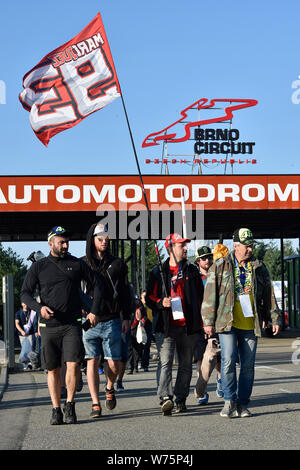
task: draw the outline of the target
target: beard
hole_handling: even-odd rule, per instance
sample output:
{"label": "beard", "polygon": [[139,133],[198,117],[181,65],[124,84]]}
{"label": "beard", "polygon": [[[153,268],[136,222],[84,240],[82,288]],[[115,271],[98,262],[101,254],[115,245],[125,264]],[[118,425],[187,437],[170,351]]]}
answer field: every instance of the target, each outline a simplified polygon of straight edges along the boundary
{"label": "beard", "polygon": [[59,248],[54,245],[52,249],[54,254],[57,256],[61,258],[65,257],[68,252],[68,250],[64,248]]}

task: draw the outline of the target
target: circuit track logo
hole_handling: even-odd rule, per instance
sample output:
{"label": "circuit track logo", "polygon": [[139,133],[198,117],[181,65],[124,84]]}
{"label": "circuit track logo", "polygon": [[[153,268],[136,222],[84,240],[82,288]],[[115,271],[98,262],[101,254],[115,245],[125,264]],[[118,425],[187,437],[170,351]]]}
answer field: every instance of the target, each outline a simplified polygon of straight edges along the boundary
{"label": "circuit track logo", "polygon": [[[149,134],[144,140],[141,147],[147,147],[157,145],[162,141],[170,143],[177,143],[189,140],[191,136],[191,128],[197,126],[212,124],[231,120],[233,117],[233,112],[245,108],[255,106],[259,101],[252,99],[213,99],[208,102],[208,98],[202,98],[180,112],[181,118],[170,125],[156,132]],[[190,110],[197,110],[199,111],[216,109],[221,110],[218,116],[208,119],[200,119],[196,121],[188,122]],[[184,135],[177,135],[173,128],[179,123],[184,124]]]}

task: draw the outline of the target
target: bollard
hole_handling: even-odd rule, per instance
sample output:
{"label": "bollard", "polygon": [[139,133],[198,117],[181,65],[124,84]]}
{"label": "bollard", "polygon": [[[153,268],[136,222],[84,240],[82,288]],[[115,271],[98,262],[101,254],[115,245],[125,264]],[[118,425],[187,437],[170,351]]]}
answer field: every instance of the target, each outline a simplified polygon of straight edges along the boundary
{"label": "bollard", "polygon": [[14,369],[15,364],[14,341],[14,331],[15,327],[14,322],[14,303],[13,280],[13,275],[4,275],[2,281],[2,286],[3,308],[3,319],[4,337],[5,351],[8,369]]}

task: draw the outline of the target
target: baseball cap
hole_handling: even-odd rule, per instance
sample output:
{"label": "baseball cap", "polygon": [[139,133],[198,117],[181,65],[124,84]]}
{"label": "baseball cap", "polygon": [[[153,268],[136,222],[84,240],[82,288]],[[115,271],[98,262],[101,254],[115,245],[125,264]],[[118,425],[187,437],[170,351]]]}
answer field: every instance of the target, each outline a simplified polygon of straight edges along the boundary
{"label": "baseball cap", "polygon": [[104,238],[108,237],[108,228],[107,224],[105,225],[104,225],[100,223],[98,224],[97,224],[94,230],[93,235],[94,236],[102,236]]}
{"label": "baseball cap", "polygon": [[61,226],[55,226],[48,232],[47,237],[48,243],[52,237],[55,236],[63,236],[67,238],[69,238],[71,233]]}
{"label": "baseball cap", "polygon": [[189,243],[191,240],[187,238],[182,238],[182,236],[177,233],[173,233],[168,235],[165,242],[165,246],[166,248],[176,243],[181,243],[185,242]]}
{"label": "baseball cap", "polygon": [[212,256],[211,250],[210,248],[206,246],[201,246],[203,247],[198,248],[195,253],[195,262],[200,258],[207,256]]}
{"label": "baseball cap", "polygon": [[251,231],[247,228],[242,228],[235,230],[233,234],[233,242],[238,242],[246,246],[254,245],[252,244],[256,241],[253,239],[253,235]]}

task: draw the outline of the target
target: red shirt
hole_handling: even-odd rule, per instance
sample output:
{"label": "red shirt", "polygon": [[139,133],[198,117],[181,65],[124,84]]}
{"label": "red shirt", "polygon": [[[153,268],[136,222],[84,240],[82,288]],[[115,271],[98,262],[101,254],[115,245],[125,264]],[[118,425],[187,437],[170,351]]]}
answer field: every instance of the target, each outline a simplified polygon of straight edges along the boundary
{"label": "red shirt", "polygon": [[[183,312],[185,316],[185,310],[184,291],[184,287],[183,274],[182,269],[180,270],[179,275],[178,277],[178,274],[179,266],[170,266],[171,280],[172,278],[173,287],[171,283],[171,297],[180,297],[181,299],[183,311]],[[177,326],[185,326],[186,324],[185,318],[178,320],[174,320],[171,311],[170,316],[170,325]]]}

